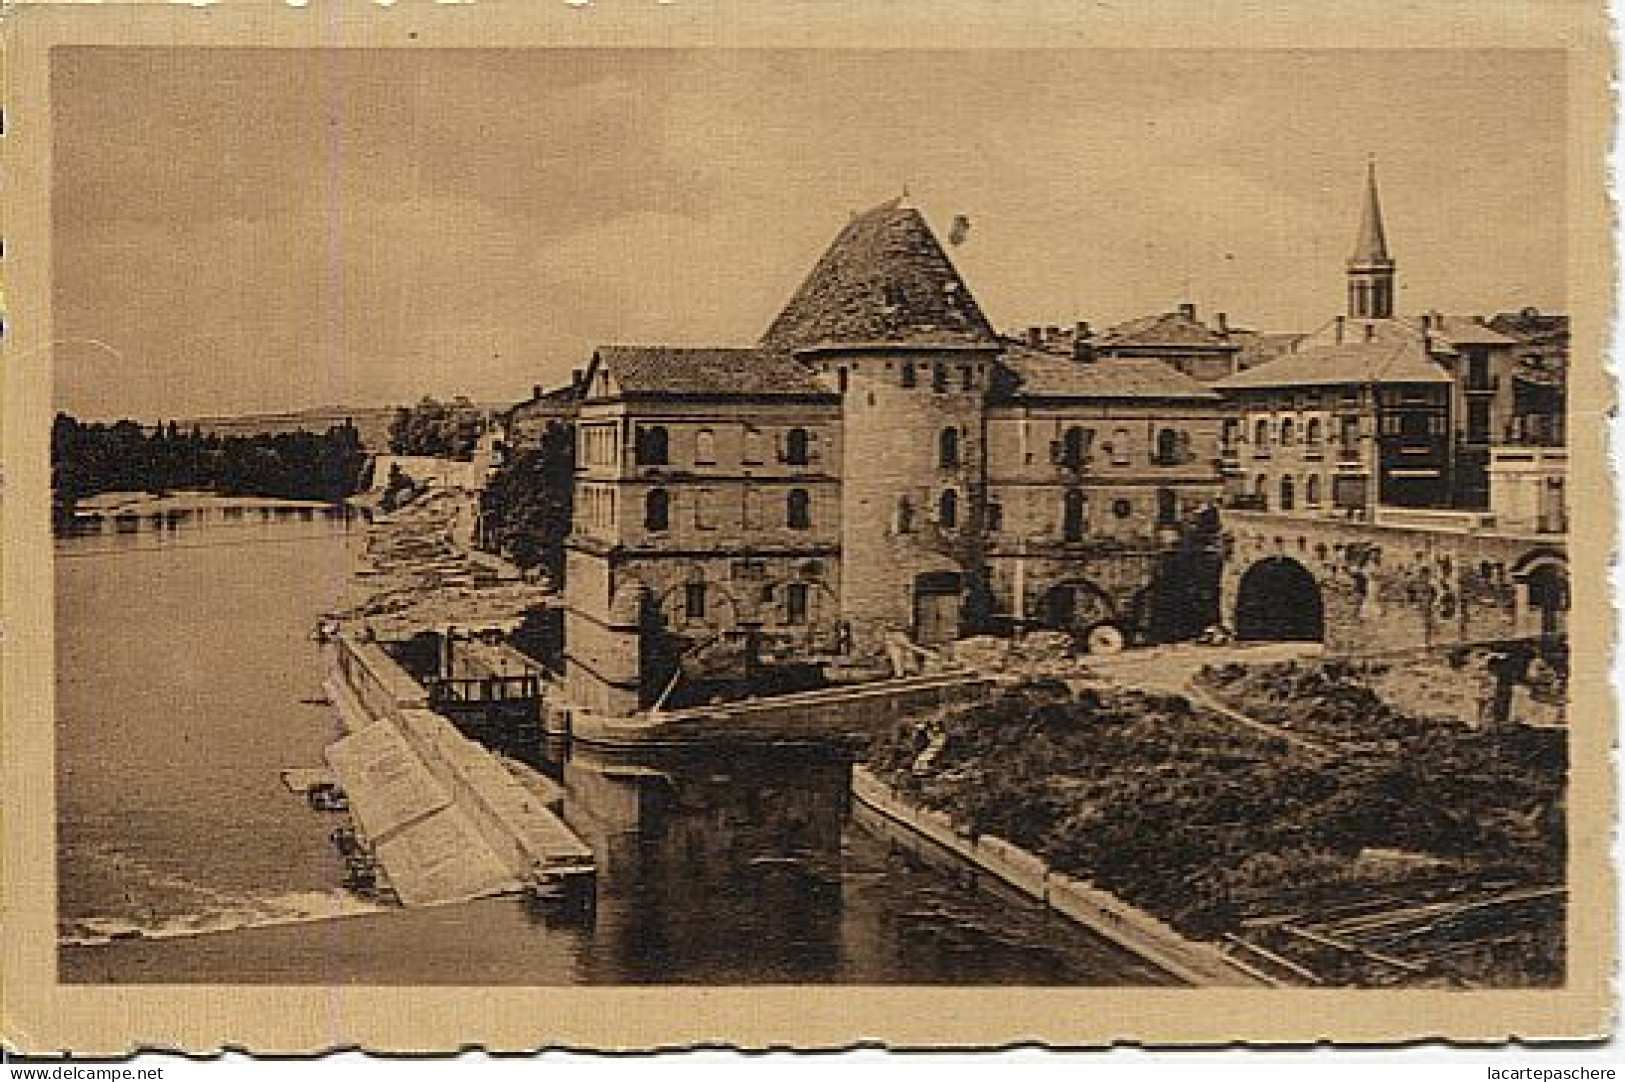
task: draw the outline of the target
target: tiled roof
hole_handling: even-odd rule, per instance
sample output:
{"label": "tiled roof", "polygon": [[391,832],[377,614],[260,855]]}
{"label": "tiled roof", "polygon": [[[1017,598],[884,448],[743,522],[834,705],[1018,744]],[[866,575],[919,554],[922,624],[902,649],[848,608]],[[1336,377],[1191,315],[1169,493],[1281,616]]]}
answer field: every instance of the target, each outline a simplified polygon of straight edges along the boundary
{"label": "tiled roof", "polygon": [[783,351],[842,345],[993,346],[997,336],[918,210],[893,202],[855,217],[840,233],[762,338],[763,347]]}
{"label": "tiled roof", "polygon": [[1284,354],[1271,361],[1242,370],[1213,384],[1217,390],[1361,384],[1426,384],[1450,382],[1450,376],[1430,359],[1420,336],[1378,336],[1370,341],[1348,341],[1338,344],[1312,344]]}
{"label": "tiled roof", "polygon": [[1145,347],[1168,346],[1219,349],[1236,349],[1227,336],[1216,331],[1203,322],[1181,311],[1174,311],[1131,320],[1107,329],[1094,342],[1096,350],[1108,350],[1115,347],[1136,346]]}
{"label": "tiled roof", "polygon": [[1514,344],[1516,340],[1489,327],[1474,317],[1445,315],[1438,317],[1435,333],[1451,345],[1505,345]]}
{"label": "tiled roof", "polygon": [[1216,401],[1219,395],[1163,361],[1151,358],[1114,357],[1082,362],[1070,357],[1010,344],[1001,355],[998,362],[1005,372],[1008,392],[1018,398],[1173,399]]}
{"label": "tiled roof", "polygon": [[611,345],[598,348],[594,357],[607,369],[622,393],[637,395],[656,394],[757,397],[786,395],[795,396],[827,393],[810,369],[787,354],[762,349]]}
{"label": "tiled roof", "polygon": [[1273,360],[1294,348],[1305,336],[1300,333],[1268,333],[1252,331],[1232,332],[1234,342],[1238,343],[1237,365],[1242,369],[1254,367]]}

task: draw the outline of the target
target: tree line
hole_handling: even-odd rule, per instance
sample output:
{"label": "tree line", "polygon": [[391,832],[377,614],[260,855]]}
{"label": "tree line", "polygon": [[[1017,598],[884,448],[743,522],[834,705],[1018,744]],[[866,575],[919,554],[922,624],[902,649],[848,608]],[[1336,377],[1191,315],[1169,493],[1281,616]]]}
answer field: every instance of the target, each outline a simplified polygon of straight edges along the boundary
{"label": "tree line", "polygon": [[389,429],[389,446],[392,454],[448,458],[464,461],[471,459],[485,426],[484,412],[464,396],[456,396],[449,403],[425,396],[414,406],[397,408]]}
{"label": "tree line", "polygon": [[555,421],[544,428],[535,446],[511,451],[496,470],[481,497],[481,544],[507,557],[521,567],[540,567],[555,584],[562,584],[564,571],[564,543],[570,532],[573,500],[575,449],[574,425]]}
{"label": "tree line", "polygon": [[225,494],[339,502],[361,490],[368,460],[357,429],[347,421],[322,433],[302,431],[230,436],[202,432],[197,426],[183,432],[175,422],[148,429],[132,420],[87,423],[60,412],[53,423],[51,444],[53,516],[59,522],[70,518],[77,500],[113,490],[161,493],[177,490],[199,490]]}

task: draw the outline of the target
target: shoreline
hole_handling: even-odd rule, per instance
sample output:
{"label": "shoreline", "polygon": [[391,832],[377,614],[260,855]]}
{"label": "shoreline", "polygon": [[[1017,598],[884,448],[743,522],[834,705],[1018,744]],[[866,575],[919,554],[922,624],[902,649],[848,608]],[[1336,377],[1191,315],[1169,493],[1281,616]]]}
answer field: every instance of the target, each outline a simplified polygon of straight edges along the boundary
{"label": "shoreline", "polygon": [[1194,987],[1277,987],[1281,984],[1233,958],[1214,945],[1185,938],[1161,920],[1088,883],[1051,869],[1041,858],[1020,847],[990,834],[975,838],[963,834],[946,815],[914,804],[861,764],[853,764],[851,788],[854,804],[874,814],[894,831],[901,831],[998,879],[1055,912]]}

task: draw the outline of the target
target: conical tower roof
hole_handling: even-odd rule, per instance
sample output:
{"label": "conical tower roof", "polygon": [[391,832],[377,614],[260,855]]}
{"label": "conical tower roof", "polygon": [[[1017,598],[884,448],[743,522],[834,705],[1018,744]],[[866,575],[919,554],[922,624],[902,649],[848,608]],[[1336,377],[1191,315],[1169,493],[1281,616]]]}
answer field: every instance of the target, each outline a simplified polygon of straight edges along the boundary
{"label": "conical tower roof", "polygon": [[1371,159],[1368,163],[1367,182],[1358,235],[1353,253],[1349,261],[1352,266],[1385,266],[1392,263],[1387,247],[1378,191],[1375,161]]}
{"label": "conical tower roof", "polygon": [[785,351],[830,347],[876,345],[932,347],[997,347],[997,336],[919,211],[896,200],[854,217],[833,242],[762,338],[763,347]]}

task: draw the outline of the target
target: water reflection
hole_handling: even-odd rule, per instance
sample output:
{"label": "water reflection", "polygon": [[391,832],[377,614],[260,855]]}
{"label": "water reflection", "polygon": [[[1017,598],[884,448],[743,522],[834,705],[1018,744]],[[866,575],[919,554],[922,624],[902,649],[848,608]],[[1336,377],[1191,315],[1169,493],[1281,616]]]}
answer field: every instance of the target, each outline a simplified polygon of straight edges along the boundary
{"label": "water reflection", "polygon": [[600,907],[595,937],[604,950],[588,959],[587,980],[614,976],[733,972],[811,980],[835,975],[841,961],[842,843],[847,814],[849,764],[836,753],[819,749],[742,745],[704,750],[675,750],[631,756],[577,749],[564,767],[567,818],[598,854]]}

